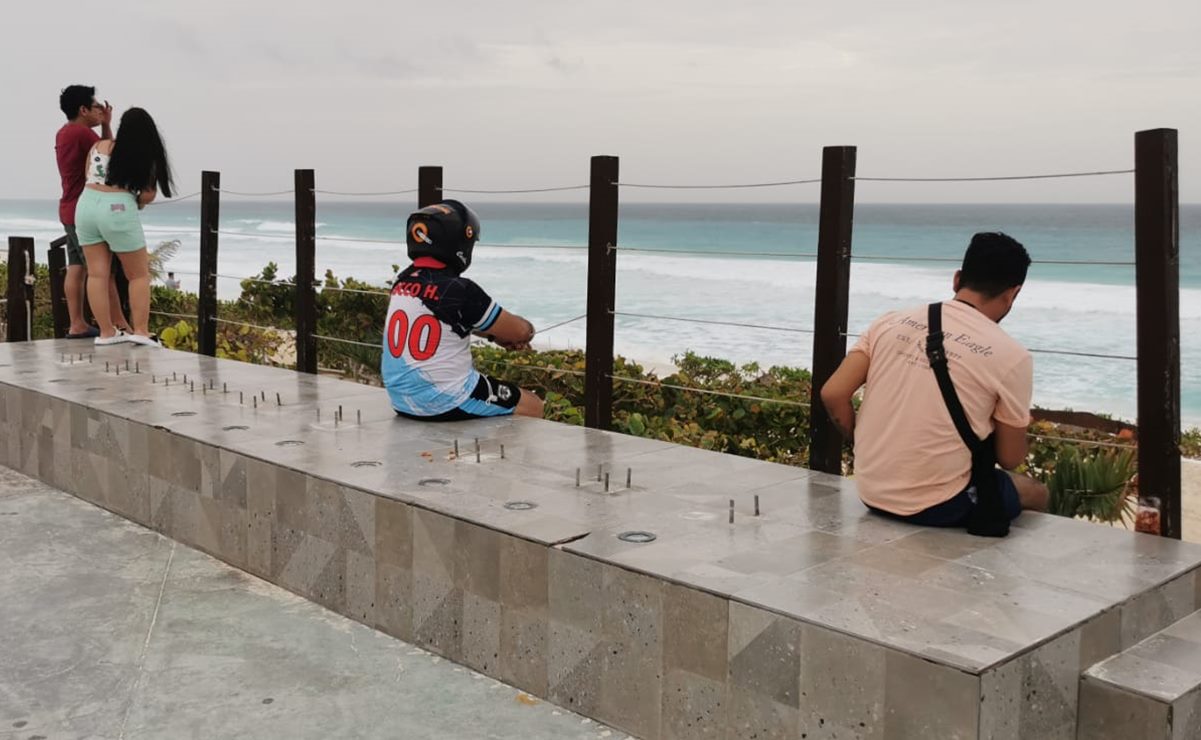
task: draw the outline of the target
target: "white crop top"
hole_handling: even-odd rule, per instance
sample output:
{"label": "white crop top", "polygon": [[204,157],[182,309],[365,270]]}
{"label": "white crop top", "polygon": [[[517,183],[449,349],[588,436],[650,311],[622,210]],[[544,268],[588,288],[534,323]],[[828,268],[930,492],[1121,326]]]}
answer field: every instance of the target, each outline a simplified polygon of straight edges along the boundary
{"label": "white crop top", "polygon": [[86,172],[85,183],[91,185],[106,185],[106,179],[108,175],[110,156],[101,152],[95,145],[89,152]]}

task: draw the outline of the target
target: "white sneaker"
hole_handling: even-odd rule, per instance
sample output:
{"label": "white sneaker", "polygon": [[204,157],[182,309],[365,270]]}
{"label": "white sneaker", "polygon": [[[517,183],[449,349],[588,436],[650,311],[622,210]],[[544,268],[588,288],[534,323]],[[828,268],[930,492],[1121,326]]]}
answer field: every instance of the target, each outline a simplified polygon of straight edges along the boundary
{"label": "white sneaker", "polygon": [[124,336],[124,341],[144,346],[157,347],[162,347],[161,343],[154,338],[146,336],[131,333]]}
{"label": "white sneaker", "polygon": [[94,342],[94,346],[102,346],[115,345],[132,341],[131,340],[131,335],[127,335],[119,330],[112,336],[107,338],[99,336],[95,337]]}

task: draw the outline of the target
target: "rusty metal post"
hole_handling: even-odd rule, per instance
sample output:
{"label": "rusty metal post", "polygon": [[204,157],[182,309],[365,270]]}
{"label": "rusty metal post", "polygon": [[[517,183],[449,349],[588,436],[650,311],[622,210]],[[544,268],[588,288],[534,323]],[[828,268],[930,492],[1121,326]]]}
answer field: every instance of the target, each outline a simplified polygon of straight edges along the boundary
{"label": "rusty metal post", "polygon": [[315,235],[316,223],[315,178],[314,171],[297,169],[295,175],[296,268],[296,297],[295,308],[297,371],[313,374],[317,374],[317,341],[315,337],[317,319],[315,281]]}
{"label": "rusty metal post", "polygon": [[594,156],[591,160],[588,248],[587,300],[584,403],[586,427],[608,430],[611,425],[612,414],[614,347],[614,324],[619,198],[618,192],[619,158],[614,156]]}
{"label": "rusty metal post", "polygon": [[833,474],[841,474],[843,438],[827,414],[820,398],[820,390],[845,357],[848,314],[856,156],[856,148],[852,146],[832,146],[823,148],[823,155],[815,297],[810,424],[809,468]]}
{"label": "rusty metal post", "polygon": [[441,166],[420,166],[418,176],[418,208],[423,208],[443,200],[443,170]]}
{"label": "rusty metal post", "polygon": [[34,256],[34,240],[29,237],[10,236],[8,257],[7,322],[8,326],[6,341],[29,341],[32,337],[33,308],[34,300],[34,284],[32,279],[36,274]]}
{"label": "rusty metal post", "polygon": [[65,338],[69,330],[69,313],[66,301],[64,284],[67,264],[65,250],[67,239],[65,235],[52,241],[47,252],[47,261],[50,285],[51,311],[53,320],[54,338]]}
{"label": "rusty metal post", "polygon": [[217,345],[217,315],[218,309],[217,284],[220,204],[220,172],[204,171],[202,175],[201,189],[199,289],[197,307],[198,349],[201,354],[215,357]]}
{"label": "rusty metal post", "polygon": [[[1159,522],[1157,534],[1178,539],[1182,535],[1180,391],[1179,253],[1179,214],[1177,130],[1155,129],[1135,133],[1135,211],[1138,405],[1138,463],[1140,510],[1153,505],[1158,498]],[[1140,531],[1154,528],[1140,521]]]}

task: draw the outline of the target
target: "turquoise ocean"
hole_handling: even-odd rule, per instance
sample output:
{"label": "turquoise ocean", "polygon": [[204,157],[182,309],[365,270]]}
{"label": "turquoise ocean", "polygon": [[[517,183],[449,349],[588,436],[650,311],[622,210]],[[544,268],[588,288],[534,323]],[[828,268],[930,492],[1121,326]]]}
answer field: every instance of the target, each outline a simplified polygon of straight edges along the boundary
{"label": "turquoise ocean", "polygon": [[[797,330],[812,329],[818,211],[813,204],[624,204],[620,216],[618,254],[617,308],[619,312],[781,327],[787,331],[621,316],[616,319],[616,351],[650,365],[662,366],[686,350],[737,361],[809,367],[812,335]],[[919,205],[856,204],[853,246],[854,260],[851,279],[850,332],[857,333],[883,312],[950,296],[952,272],[973,232],[1003,230],[1025,244],[1035,261],[1024,290],[1003,328],[1031,349],[1132,356],[1136,352],[1134,270],[1132,264],[1062,265],[1045,261],[1134,262],[1133,209],[1130,205]],[[483,222],[482,239],[469,274],[507,308],[530,318],[537,327],[550,327],[585,313],[587,210],[585,202],[548,204],[473,202]],[[317,269],[385,285],[393,266],[404,263],[404,221],[413,204],[405,202],[318,201]],[[283,277],[294,274],[294,212],[290,200],[260,200],[221,202],[220,269],[219,292],[225,299],[238,296],[238,278],[256,274],[269,260],[279,264]],[[1130,360],[1077,357],[1037,352],[1034,402],[1044,407],[1089,410],[1131,419],[1136,415],[1136,364]],[[1181,263],[1182,415],[1187,425],[1201,425],[1201,204],[1181,207]],[[143,213],[149,242],[179,238],[182,247],[170,265],[188,291],[197,287],[199,203],[194,199],[154,206]],[[42,254],[48,241],[61,233],[54,201],[0,200],[0,236],[35,236]],[[585,335],[583,319],[540,333],[539,347],[583,347]]]}

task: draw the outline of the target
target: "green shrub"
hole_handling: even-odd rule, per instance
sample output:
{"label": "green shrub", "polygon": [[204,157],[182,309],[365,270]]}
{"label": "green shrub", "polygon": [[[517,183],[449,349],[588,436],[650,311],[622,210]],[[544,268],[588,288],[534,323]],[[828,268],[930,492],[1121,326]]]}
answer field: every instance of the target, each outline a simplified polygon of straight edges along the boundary
{"label": "green shrub", "polygon": [[1132,520],[1137,502],[1131,482],[1135,472],[1136,461],[1134,450],[1110,450],[1089,452],[1069,445],[1058,452],[1053,469],[1045,481],[1050,492],[1050,513],[1070,517],[1080,517],[1096,521],[1113,522]]}

